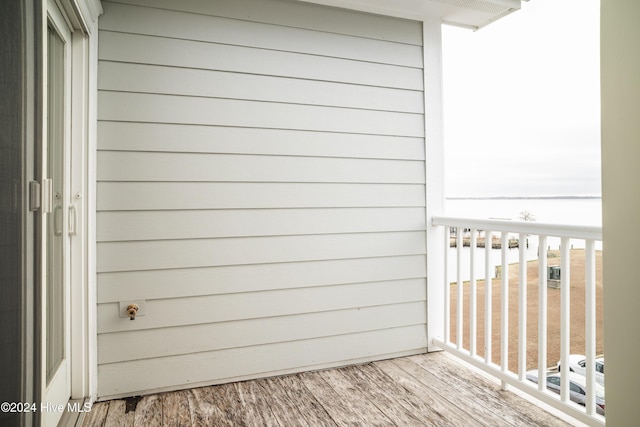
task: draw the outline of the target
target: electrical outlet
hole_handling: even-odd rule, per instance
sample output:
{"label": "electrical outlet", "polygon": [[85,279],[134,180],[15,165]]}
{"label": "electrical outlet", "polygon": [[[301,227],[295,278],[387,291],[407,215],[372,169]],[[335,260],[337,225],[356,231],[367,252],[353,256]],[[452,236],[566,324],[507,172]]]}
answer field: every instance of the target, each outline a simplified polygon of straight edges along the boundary
{"label": "electrical outlet", "polygon": [[136,314],[136,318],[142,316],[146,315],[146,300],[132,300],[134,301],[119,302],[119,318],[129,318],[128,314],[127,309],[130,304],[135,304],[139,307]]}

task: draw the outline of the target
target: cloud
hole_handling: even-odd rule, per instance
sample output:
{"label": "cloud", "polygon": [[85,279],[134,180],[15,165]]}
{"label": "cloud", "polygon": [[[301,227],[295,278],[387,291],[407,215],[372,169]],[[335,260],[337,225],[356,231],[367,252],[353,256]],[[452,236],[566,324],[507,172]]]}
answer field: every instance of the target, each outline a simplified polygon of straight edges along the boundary
{"label": "cloud", "polygon": [[452,195],[543,195],[600,194],[600,132],[598,28],[599,1],[591,0],[539,0],[524,4],[523,9],[475,33],[445,26],[443,33],[445,140],[447,194]]}

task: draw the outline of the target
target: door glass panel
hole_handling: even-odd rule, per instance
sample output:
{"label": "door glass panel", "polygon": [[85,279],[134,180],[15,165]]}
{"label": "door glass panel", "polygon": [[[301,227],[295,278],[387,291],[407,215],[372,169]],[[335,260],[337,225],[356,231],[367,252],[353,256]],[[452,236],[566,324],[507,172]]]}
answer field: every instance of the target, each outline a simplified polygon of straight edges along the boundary
{"label": "door glass panel", "polygon": [[65,356],[65,295],[63,257],[64,252],[63,213],[63,193],[64,189],[63,174],[64,132],[64,42],[55,30],[48,28],[48,110],[47,125],[48,132],[47,147],[47,177],[53,181],[53,212],[47,215],[47,237],[46,250],[47,254],[46,289],[46,372],[47,384],[52,379]]}

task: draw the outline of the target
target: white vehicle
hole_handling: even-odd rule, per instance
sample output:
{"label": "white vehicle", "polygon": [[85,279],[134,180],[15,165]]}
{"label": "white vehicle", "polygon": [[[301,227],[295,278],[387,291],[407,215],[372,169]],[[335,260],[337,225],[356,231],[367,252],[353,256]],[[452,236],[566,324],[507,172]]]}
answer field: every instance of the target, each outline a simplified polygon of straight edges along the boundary
{"label": "white vehicle", "polygon": [[[586,357],[583,355],[569,355],[569,370],[578,374],[586,377]],[[600,357],[595,359],[595,381],[600,385],[604,386],[604,357]],[[561,369],[561,365],[559,361],[557,366],[559,372]]]}
{"label": "white vehicle", "polygon": [[[575,402],[584,406],[586,403],[586,380],[584,376],[570,372],[569,375],[569,385],[570,399]],[[601,415],[605,416],[605,392],[604,387],[596,383],[595,386],[595,394],[596,412]],[[557,373],[551,373],[547,375],[547,389],[555,393],[560,394],[561,382],[561,374]],[[536,383],[538,382],[537,371],[533,370],[527,372],[526,378],[531,381]]]}

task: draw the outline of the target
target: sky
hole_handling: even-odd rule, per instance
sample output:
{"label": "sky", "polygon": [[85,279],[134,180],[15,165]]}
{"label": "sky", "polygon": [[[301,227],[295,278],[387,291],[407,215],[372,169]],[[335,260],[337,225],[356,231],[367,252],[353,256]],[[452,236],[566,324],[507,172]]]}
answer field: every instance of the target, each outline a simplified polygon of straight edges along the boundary
{"label": "sky", "polygon": [[446,169],[446,193],[447,197],[600,195],[600,163],[599,0],[532,0],[522,3],[522,9],[475,32],[451,26],[443,26],[444,118]]}

